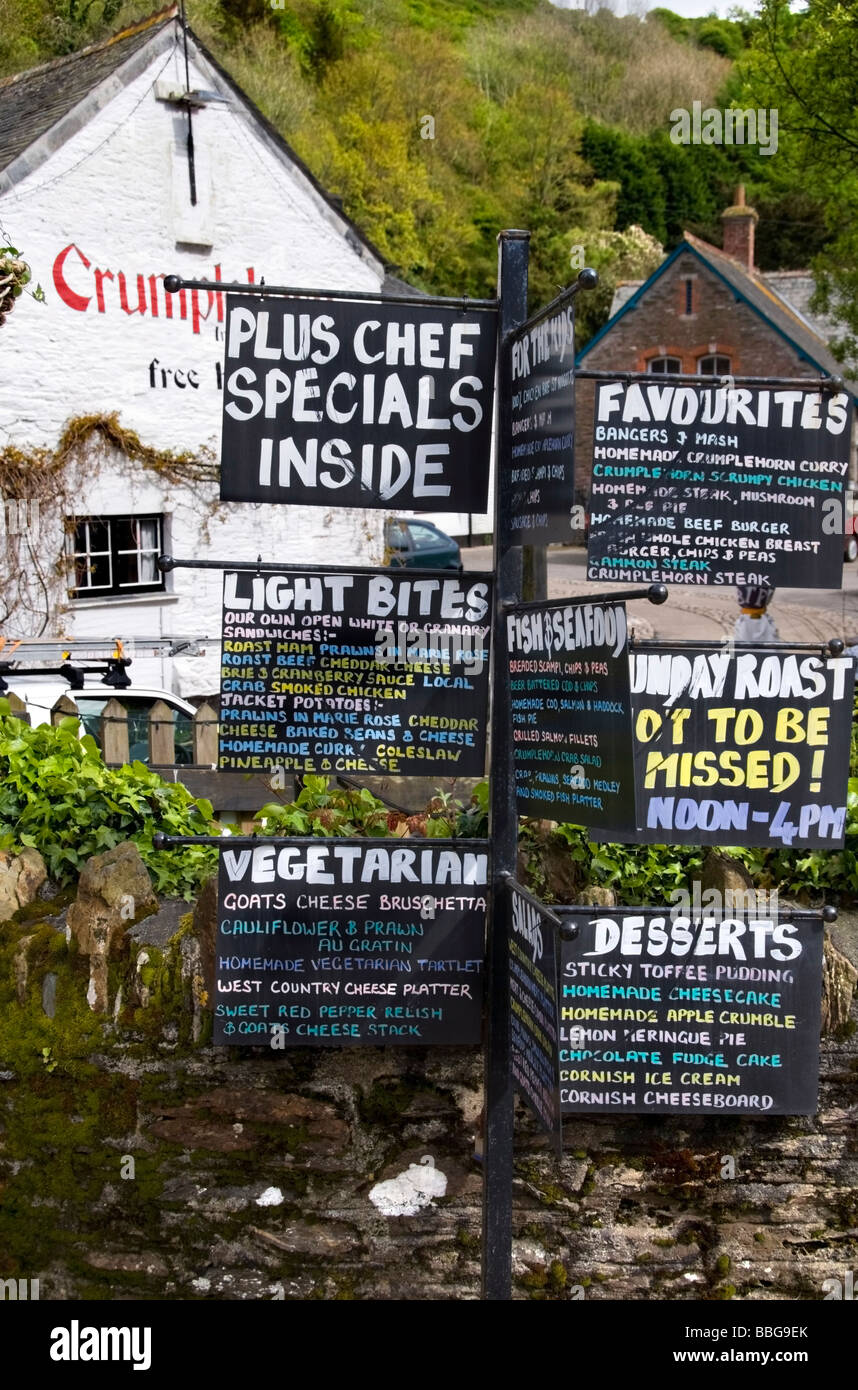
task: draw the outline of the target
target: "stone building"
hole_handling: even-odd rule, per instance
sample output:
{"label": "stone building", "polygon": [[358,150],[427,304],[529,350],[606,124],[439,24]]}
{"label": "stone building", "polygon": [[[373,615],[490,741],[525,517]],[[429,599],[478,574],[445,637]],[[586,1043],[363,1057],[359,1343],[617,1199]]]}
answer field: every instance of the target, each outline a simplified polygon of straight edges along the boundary
{"label": "stone building", "polygon": [[[615,294],[610,319],[577,356],[580,369],[724,376],[762,376],[797,377],[842,376],[842,369],[828,346],[836,334],[835,325],[810,309],[814,278],[806,271],[762,272],[755,268],[754,251],[758,213],[745,202],[744,187],[738,187],[735,205],[723,212],[723,248],[718,248],[686,232],[681,242],[647,280],[622,284]],[[581,379],[576,385],[576,499],[586,507],[591,476],[595,382]],[[846,383],[854,396],[858,396],[858,383]],[[856,477],[855,447],[853,442],[852,479]]]}

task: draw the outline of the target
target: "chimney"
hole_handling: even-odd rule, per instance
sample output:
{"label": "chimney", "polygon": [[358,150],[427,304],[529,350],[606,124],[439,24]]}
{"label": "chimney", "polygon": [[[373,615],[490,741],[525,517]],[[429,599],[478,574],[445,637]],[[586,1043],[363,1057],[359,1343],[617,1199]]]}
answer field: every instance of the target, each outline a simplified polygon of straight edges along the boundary
{"label": "chimney", "polygon": [[723,249],[725,254],[741,263],[744,269],[750,273],[754,273],[754,249],[755,225],[758,220],[758,213],[752,208],[745,205],[745,185],[738,185],[736,192],[736,203],[721,214],[723,226]]}

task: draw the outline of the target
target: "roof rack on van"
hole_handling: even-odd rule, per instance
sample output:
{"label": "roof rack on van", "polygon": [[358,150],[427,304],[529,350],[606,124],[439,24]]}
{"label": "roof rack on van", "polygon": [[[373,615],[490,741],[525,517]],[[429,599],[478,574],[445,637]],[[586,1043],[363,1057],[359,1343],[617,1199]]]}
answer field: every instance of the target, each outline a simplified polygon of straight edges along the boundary
{"label": "roof rack on van", "polygon": [[205,656],[205,648],[199,644],[212,640],[206,637],[144,637],[125,639],[114,638],[109,640],[78,638],[34,639],[11,639],[0,635],[0,662],[9,663],[14,658],[16,663],[23,660],[28,662],[65,660],[73,656],[79,659],[102,659],[106,657],[122,659],[127,651],[130,657],[167,656]]}

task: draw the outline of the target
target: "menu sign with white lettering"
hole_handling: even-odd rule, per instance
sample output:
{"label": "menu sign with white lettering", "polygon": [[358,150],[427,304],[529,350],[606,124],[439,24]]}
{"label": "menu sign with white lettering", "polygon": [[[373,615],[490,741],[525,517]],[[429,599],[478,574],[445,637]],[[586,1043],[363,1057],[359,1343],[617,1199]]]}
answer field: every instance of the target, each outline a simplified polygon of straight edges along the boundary
{"label": "menu sign with white lettering", "polygon": [[486,841],[297,840],[224,848],[220,854],[214,1043],[259,1043],[275,1047],[310,1046],[473,1044],[480,1042],[489,854]]}
{"label": "menu sign with white lettering", "polygon": [[574,311],[572,300],[556,305],[550,314],[534,317],[517,330],[505,345],[505,389],[510,397],[509,475],[502,479],[501,522],[509,544],[530,545],[569,540],[573,526],[572,511],[574,491]]}
{"label": "menu sign with white lettering", "polygon": [[511,1065],[514,1086],[560,1151],[562,1142],[562,1128],[559,1103],[558,1020],[556,925],[538,903],[516,886],[511,886],[509,954],[511,1029]]}
{"label": "menu sign with white lettering", "polygon": [[733,1118],[769,1114],[813,1114],[817,1108],[823,931],[822,919],[793,922],[788,915],[732,917],[718,914],[696,918],[665,909],[632,907],[576,912],[577,938],[561,941],[560,1004],[560,1100],[563,1113],[705,1114]]}
{"label": "menu sign with white lettering", "polygon": [[634,824],[635,808],[627,624],[624,604],[571,603],[560,601],[555,605],[512,611],[507,618],[515,789],[520,813],[589,826],[620,829]]}
{"label": "menu sign with white lettering", "polygon": [[696,383],[599,382],[596,393],[587,578],[607,582],[653,582],[736,586],[762,583],[809,588],[840,588],[842,575],[845,492],[849,466],[851,403],[847,393],[792,389],[735,388],[713,381]]}
{"label": "menu sign with white lettering", "polygon": [[415,776],[433,775],[482,776],[485,769],[491,599],[491,578],[473,573],[460,577],[399,576],[366,572],[309,574],[285,571],[271,575],[227,570],[224,581],[219,767],[232,770],[263,771],[277,766],[291,773],[384,772]]}
{"label": "menu sign with white lettering", "polygon": [[487,505],[496,347],[496,310],[467,311],[429,301],[426,306],[317,299],[278,298],[231,294],[227,297],[222,438],[221,499],[226,500],[409,510],[484,512]]}

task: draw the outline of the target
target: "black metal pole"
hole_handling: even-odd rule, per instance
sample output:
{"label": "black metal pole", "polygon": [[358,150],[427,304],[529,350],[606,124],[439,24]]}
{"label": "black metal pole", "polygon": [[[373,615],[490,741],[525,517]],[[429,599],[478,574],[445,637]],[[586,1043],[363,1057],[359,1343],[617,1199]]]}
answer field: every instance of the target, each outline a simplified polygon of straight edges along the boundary
{"label": "black metal pole", "polygon": [[[629,384],[633,382],[693,384],[698,387],[723,389],[724,378],[713,375],[697,375],[677,373],[648,373],[619,370],[582,368],[576,369],[576,380],[608,381]],[[745,386],[772,387],[802,390],[842,390],[846,387],[842,377],[821,375],[816,377],[788,378],[757,376],[731,376],[731,385],[738,387]]]}
{"label": "black metal pole", "polygon": [[421,295],[386,295],[378,291],[358,291],[271,285],[262,282],[254,283],[229,282],[187,278],[174,273],[164,277],[164,288],[171,294],[183,289],[194,289],[219,293],[253,295],[263,298],[275,297],[291,299],[316,299],[359,302],[446,308],[465,312],[478,311],[497,312],[497,300]]}
{"label": "black metal pole", "polygon": [[506,353],[502,348],[504,337],[526,319],[529,243],[529,232],[508,229],[499,236],[499,315],[498,408],[494,520],[495,596],[491,738],[491,833],[493,848],[492,901],[487,964],[487,1030],[484,1081],[484,1173],[482,1243],[483,1299],[508,1301],[511,1296],[511,1268],[514,1099],[510,1062],[510,1018],[508,920],[511,904],[507,875],[515,874],[517,859],[517,818],[511,752],[511,716],[506,633],[505,604],[521,599],[522,549],[502,542],[502,481],[511,466],[508,451],[511,434],[511,391],[506,375]]}

